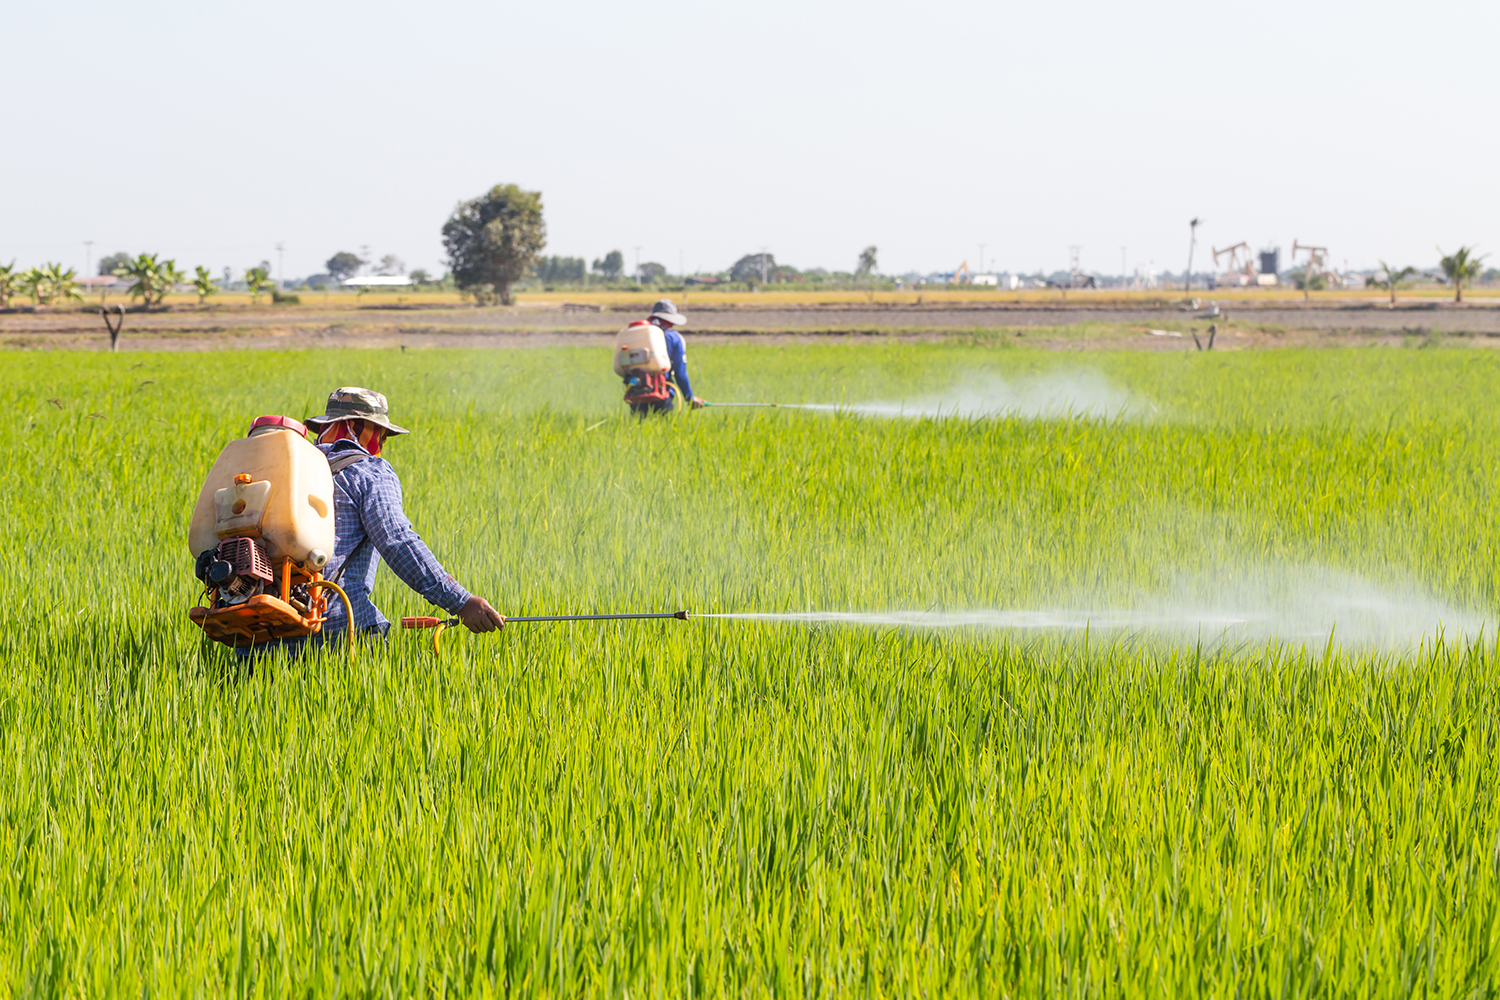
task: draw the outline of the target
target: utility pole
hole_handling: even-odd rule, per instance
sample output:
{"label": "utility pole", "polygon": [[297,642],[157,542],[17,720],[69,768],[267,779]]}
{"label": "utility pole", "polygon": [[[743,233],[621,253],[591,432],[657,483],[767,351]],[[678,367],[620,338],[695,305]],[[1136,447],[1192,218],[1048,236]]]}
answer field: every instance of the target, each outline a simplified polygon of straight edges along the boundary
{"label": "utility pole", "polygon": [[634,246],[635,272],[635,280],[638,285],[640,284],[640,246]]}
{"label": "utility pole", "polygon": [[768,284],[768,247],[763,246],[761,249],[760,260],[762,275],[762,284]]}
{"label": "utility pole", "polygon": [[1196,217],[1190,221],[1190,246],[1187,271],[1185,285],[1185,297],[1191,286],[1191,269],[1196,237],[1196,228],[1200,223],[1200,219]]}
{"label": "utility pole", "polygon": [[90,240],[83,241],[86,251],[86,266],[84,272],[86,276],[92,276],[92,272],[91,249],[94,241]]}
{"label": "utility pole", "polygon": [[278,262],[277,285],[278,289],[284,288],[284,242],[276,242],[275,247],[278,254]]}

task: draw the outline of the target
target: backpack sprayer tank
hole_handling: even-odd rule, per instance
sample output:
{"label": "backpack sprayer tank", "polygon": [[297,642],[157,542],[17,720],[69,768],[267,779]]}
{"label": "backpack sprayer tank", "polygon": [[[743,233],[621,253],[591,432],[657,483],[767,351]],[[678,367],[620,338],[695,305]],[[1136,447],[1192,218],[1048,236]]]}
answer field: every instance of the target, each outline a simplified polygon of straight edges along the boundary
{"label": "backpack sprayer tank", "polygon": [[282,638],[313,634],[321,629],[327,602],[320,574],[334,548],[333,485],[327,458],[307,439],[305,426],[286,416],[262,416],[252,422],[248,437],[230,442],[214,462],[193,511],[188,539],[197,575],[210,597],[209,607],[192,607],[190,617],[211,638],[231,646],[247,646]]}
{"label": "backpack sprayer tank", "polygon": [[661,405],[671,399],[667,384],[671,366],[662,329],[645,320],[633,322],[618,332],[614,354],[614,370],[626,383],[625,400],[633,404]]}

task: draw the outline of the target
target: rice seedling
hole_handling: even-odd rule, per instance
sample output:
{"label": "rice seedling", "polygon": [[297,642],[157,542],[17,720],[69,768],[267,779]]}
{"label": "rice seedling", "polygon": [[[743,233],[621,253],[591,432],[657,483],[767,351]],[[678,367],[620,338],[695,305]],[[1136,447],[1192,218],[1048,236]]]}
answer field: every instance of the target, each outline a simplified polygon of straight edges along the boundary
{"label": "rice seedling", "polygon": [[[1360,351],[1206,355],[1104,354],[1074,358],[978,344],[694,347],[695,381],[710,398],[846,404],[932,399],[957,387],[1103,385],[1127,403],[1107,415],[883,417],[844,412],[714,409],[644,424],[623,416],[607,366],[593,350],[14,356],[3,375],[0,663],[0,975],[27,995],[783,995],[1488,995],[1497,991],[1500,831],[1494,749],[1500,715],[1492,635],[1474,628],[1494,606],[1496,416],[1473,405],[1500,386],[1500,363],[1471,351]],[[1380,594],[1412,614],[1399,636],[1014,628],[724,619],[515,626],[496,636],[453,635],[436,661],[421,636],[394,634],[388,652],[263,662],[251,677],[201,642],[184,616],[197,588],[184,542],[190,503],[215,453],[257,413],[309,414],[340,383],[379,387],[413,434],[389,447],[414,523],[453,574],[509,614],[626,610],[789,613],[1233,607],[1259,587],[1284,611],[1310,585]],[[376,600],[391,617],[429,610],[385,573]]]}

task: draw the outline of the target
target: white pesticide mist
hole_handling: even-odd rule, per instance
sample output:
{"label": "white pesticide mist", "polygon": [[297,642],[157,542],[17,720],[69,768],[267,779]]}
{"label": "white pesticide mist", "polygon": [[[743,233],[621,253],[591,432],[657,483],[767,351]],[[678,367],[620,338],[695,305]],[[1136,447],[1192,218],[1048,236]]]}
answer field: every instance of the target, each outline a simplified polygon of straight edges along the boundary
{"label": "white pesticide mist", "polygon": [[1152,635],[1174,640],[1191,639],[1213,644],[1267,640],[1318,644],[1332,639],[1351,648],[1409,650],[1440,636],[1448,640],[1472,639],[1494,627],[1481,615],[1456,609],[1411,586],[1383,587],[1355,575],[1311,565],[1281,569],[1262,569],[1240,574],[1230,581],[1187,580],[1166,600],[1144,597],[1124,607],[1089,609],[1050,608],[924,611],[711,614],[695,616],[764,621],[923,628],[968,628],[1025,631],[1082,631]]}
{"label": "white pesticide mist", "polygon": [[1112,420],[1153,410],[1149,403],[1138,402],[1127,392],[1096,372],[1083,370],[1033,375],[1011,381],[994,376],[967,382],[940,393],[924,395],[905,400],[842,404],[790,404],[795,408],[890,418],[948,418],[971,419],[1006,416],[1027,419],[1053,419],[1073,417]]}

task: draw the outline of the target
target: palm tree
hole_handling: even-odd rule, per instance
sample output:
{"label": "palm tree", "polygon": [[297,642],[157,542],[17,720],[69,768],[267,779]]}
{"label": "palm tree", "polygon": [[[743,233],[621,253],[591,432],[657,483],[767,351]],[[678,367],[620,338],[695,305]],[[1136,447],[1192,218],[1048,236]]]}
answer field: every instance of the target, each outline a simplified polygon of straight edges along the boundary
{"label": "palm tree", "polygon": [[[1464,282],[1473,280],[1479,275],[1481,262],[1489,255],[1473,256],[1474,247],[1461,246],[1454,254],[1443,256],[1440,261],[1440,266],[1447,279],[1452,282],[1455,288],[1455,302],[1462,302],[1462,287]],[[1440,246],[1438,253],[1442,254]]]}
{"label": "palm tree", "polygon": [[207,297],[218,292],[219,288],[212,278],[210,272],[206,267],[200,265],[195,267],[195,276],[193,280],[193,284],[198,295],[200,305],[204,303]]}
{"label": "palm tree", "polygon": [[15,260],[9,264],[0,266],[0,308],[8,308],[11,297],[16,294],[21,277],[14,269]]}
{"label": "palm tree", "polygon": [[33,267],[17,275],[17,291],[32,298],[33,302],[38,305],[45,304],[44,299],[49,300],[50,296],[45,284],[45,278],[41,268]]}
{"label": "palm tree", "polygon": [[[122,266],[115,268],[114,272],[117,276],[131,278],[133,282],[128,291],[132,298],[140,297],[148,310],[165,296],[162,279],[162,262],[158,262],[156,254],[142,253]],[[172,262],[166,262],[169,267]]]}
{"label": "palm tree", "polygon": [[252,295],[252,302],[257,305],[270,282],[270,276],[267,268],[261,267],[254,267],[245,271],[245,280]]}
{"label": "palm tree", "polygon": [[1372,276],[1366,278],[1366,287],[1377,287],[1388,290],[1390,294],[1390,305],[1392,309],[1396,303],[1396,291],[1401,282],[1415,273],[1415,267],[1407,266],[1398,270],[1382,260],[1378,262],[1384,274],[1383,279]]}
{"label": "palm tree", "polygon": [[32,268],[18,276],[17,290],[29,295],[37,305],[49,306],[58,300],[81,300],[83,295],[76,281],[76,271],[71,268],[64,269],[61,263],[47,263],[41,266]]}
{"label": "palm tree", "polygon": [[50,287],[52,302],[62,301],[81,301],[85,297],[76,280],[76,270],[72,268],[64,269],[60,263],[46,264],[43,269]]}
{"label": "palm tree", "polygon": [[175,267],[175,259],[168,259],[159,266],[158,270],[157,303],[162,302],[167,295],[175,290],[176,286],[187,282],[187,275]]}

